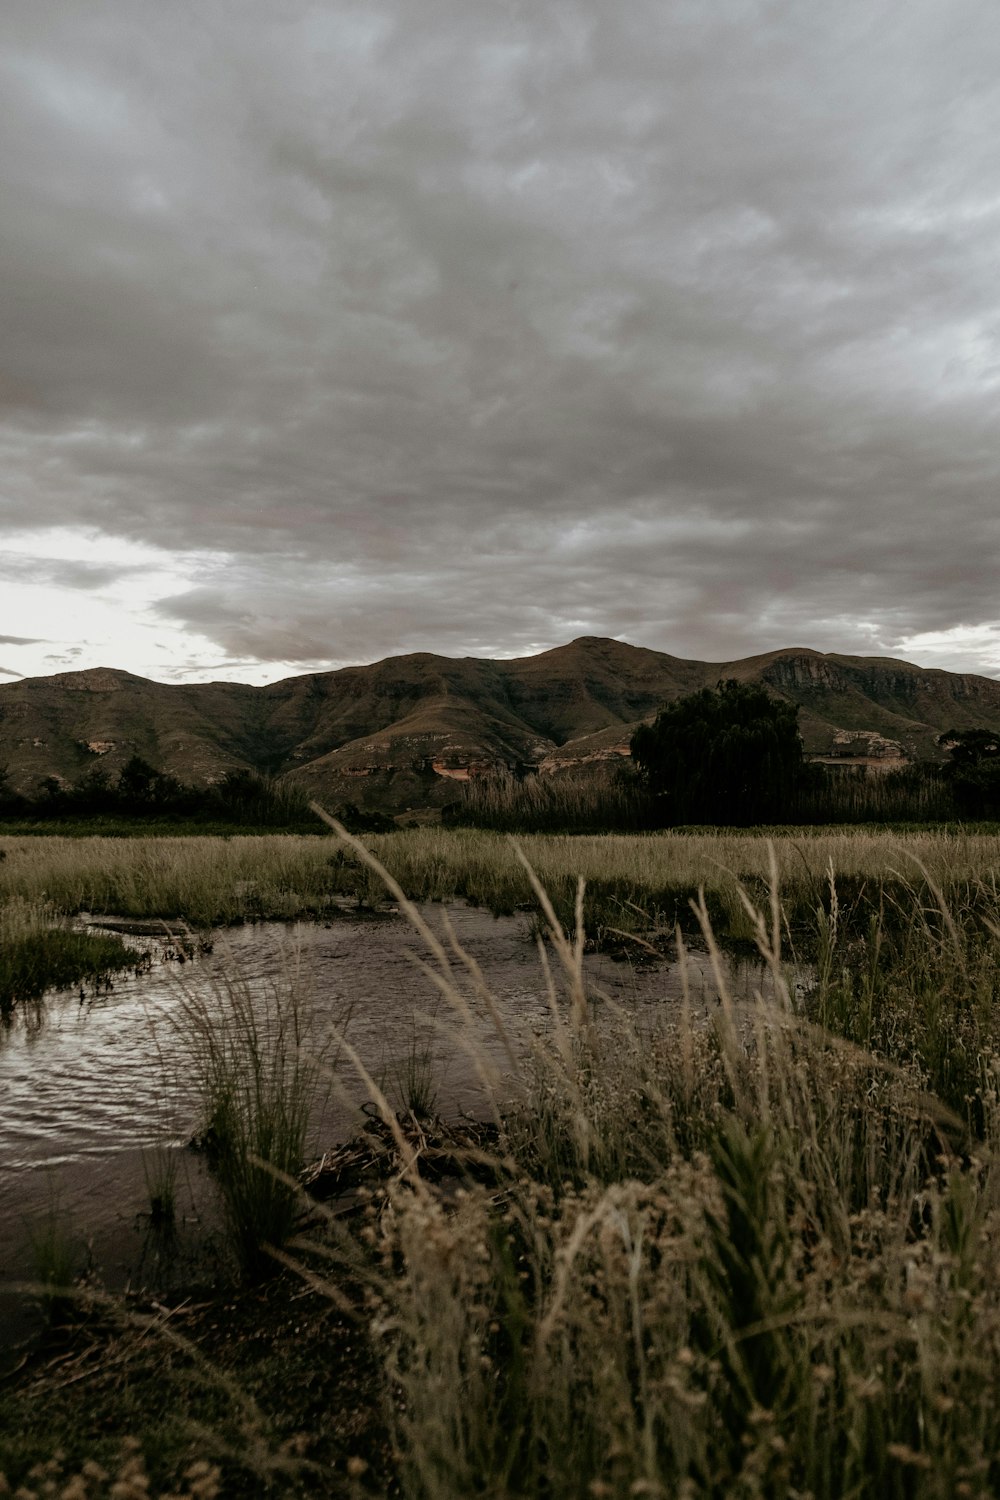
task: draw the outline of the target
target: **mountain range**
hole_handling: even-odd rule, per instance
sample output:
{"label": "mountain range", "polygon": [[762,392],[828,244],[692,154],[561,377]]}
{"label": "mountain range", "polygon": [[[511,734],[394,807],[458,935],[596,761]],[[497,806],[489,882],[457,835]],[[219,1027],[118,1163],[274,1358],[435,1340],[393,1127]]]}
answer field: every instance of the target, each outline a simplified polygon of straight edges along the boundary
{"label": "mountain range", "polygon": [[206,785],[232,769],[244,767],[291,779],[332,807],[349,803],[394,812],[440,805],[456,798],[456,783],[500,766],[554,774],[627,756],[631,732],[667,702],[727,678],[761,684],[774,695],[796,704],[806,751],[815,758],[890,765],[943,756],[937,737],[950,728],[1000,729],[1000,681],[916,666],[900,660],[827,654],[804,648],[784,649],[728,663],[690,661],[612,639],[585,637],[537,655],[508,661],[413,654],[331,672],[296,676],[262,687],[230,683],[167,685],[107,667],[0,684],[0,767],[6,766],[11,787],[30,794],[47,775],[73,784],[99,763],[113,776],[135,753],[185,782]]}

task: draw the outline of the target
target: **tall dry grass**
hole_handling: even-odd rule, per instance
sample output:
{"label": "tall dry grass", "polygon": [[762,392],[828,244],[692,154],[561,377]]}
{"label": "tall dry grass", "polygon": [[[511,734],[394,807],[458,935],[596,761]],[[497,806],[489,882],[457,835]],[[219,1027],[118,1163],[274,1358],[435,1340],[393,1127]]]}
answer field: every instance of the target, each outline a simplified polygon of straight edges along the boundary
{"label": "tall dry grass", "polygon": [[[424,833],[377,840],[386,862],[343,832],[338,848],[318,846],[321,875],[374,902],[388,891],[424,943],[424,967],[458,1038],[473,1045],[473,1016],[493,1015],[508,1070],[477,1054],[498,1127],[497,1147],[470,1178],[442,1190],[422,1176],[419,1121],[410,1132],[357,1057],[398,1154],[398,1169],[359,1218],[333,1214],[322,1252],[347,1269],[328,1290],[339,1308],[346,1299],[378,1352],[402,1495],[418,1500],[656,1496],[924,1500],[994,1496],[1000,1488],[1000,1025],[995,1016],[1000,899],[989,875],[996,841],[842,838],[772,844],[759,839],[530,840],[523,858],[507,842]],[[718,1002],[708,1016],[690,1000],[646,1023],[588,991],[583,966],[588,897],[573,864],[659,908],[657,891],[707,887],[690,916],[714,966]],[[284,1186],[301,1147],[283,1155],[284,1126],[268,1138],[228,1119],[295,1110],[300,1066],[311,1066],[312,1043],[279,1013],[261,1028],[256,1007],[247,1040],[238,991],[195,1019],[206,1103],[257,1175],[253,1192]],[[519,891],[538,908],[540,981],[548,995],[550,1026],[520,1063],[475,961],[408,898],[452,894],[458,883],[497,902]],[[770,976],[753,1003],[736,1003],[715,938],[713,903],[756,944]],[[788,959],[811,912],[816,982],[803,994],[790,983]],[[285,1219],[250,1239],[251,1256],[288,1233]],[[300,878],[293,840],[281,854],[290,891]]]}
{"label": "tall dry grass", "polygon": [[[883,892],[906,898],[913,888],[932,901],[934,889],[966,905],[993,900],[994,873],[1000,863],[1000,837],[932,832],[894,835],[847,829],[835,832],[790,831],[772,840],[758,834],[530,835],[517,841],[565,926],[572,926],[578,877],[585,881],[584,918],[588,938],[601,942],[609,928],[641,933],[656,925],[670,932],[678,921],[690,927],[690,902],[702,889],[717,935],[752,940],[753,930],[740,895],[741,884],[762,901],[770,880],[769,847],[773,844],[785,915],[791,926],[811,925],[817,907],[828,901],[828,868],[837,870],[844,925],[884,910]],[[464,897],[499,913],[535,903],[531,885],[508,835],[427,829],[365,840],[370,848],[413,899],[428,901]],[[357,878],[368,900],[377,901],[381,886],[369,870]]]}
{"label": "tall dry grass", "polygon": [[45,902],[62,912],[86,911],[130,917],[183,919],[195,926],[221,925],[267,917],[282,919],[325,913],[341,884],[330,867],[331,852],[321,841],[300,836],[261,836],[117,839],[103,838],[20,837],[4,840],[5,858],[0,863],[0,905],[14,899]]}
{"label": "tall dry grass", "polygon": [[229,1244],[242,1271],[253,1276],[274,1267],[274,1255],[291,1233],[302,1205],[295,1178],[305,1162],[309,1130],[331,1051],[329,1040],[316,1029],[312,1000],[292,962],[281,975],[264,979],[230,972],[209,990],[184,991],[173,1021],[186,1048],[202,1114],[198,1137],[221,1196]]}
{"label": "tall dry grass", "polygon": [[[373,1333],[381,1350],[404,1495],[415,1497],[648,1496],[946,1497],[995,1495],[1000,1484],[1000,1173],[1000,1059],[995,1022],[970,1039],[954,1031],[953,1060],[978,1102],[964,1117],[929,1090],[934,1070],[915,1044],[926,1021],[930,973],[960,989],[978,942],[984,956],[995,938],[981,927],[966,934],[950,907],[927,910],[920,896],[902,949],[843,944],[824,910],[829,953],[803,1006],[789,986],[783,961],[787,924],[778,893],[781,852],[762,849],[771,888],[763,907],[741,892],[744,915],[771,974],[770,997],[740,1009],[728,992],[706,904],[697,910],[703,938],[715,958],[719,1006],[707,1025],[687,1005],[652,1032],[588,996],[582,971],[584,892],[578,889],[572,930],[536,885],[548,932],[542,949],[553,1022],[520,1083],[520,1104],[506,1105],[493,1182],[444,1196],[421,1179],[418,1156],[401,1140],[402,1176],[388,1187],[376,1228],[381,1268]],[[455,943],[422,930],[436,982],[460,1024],[475,987],[475,967]],[[881,1030],[862,1045],[841,1034],[870,1010],[861,980],[886,957],[896,971]],[[354,841],[353,853],[378,875],[370,855]]]}
{"label": "tall dry grass", "polygon": [[[20,837],[4,841],[0,873],[0,907],[14,900],[48,904],[59,912],[93,911],[125,916],[183,918],[195,926],[325,915],[344,899],[378,905],[386,899],[383,883],[352,850],[315,838],[277,835],[224,838],[75,839]],[[586,882],[584,915],[589,937],[599,939],[606,927],[640,931],[658,922],[670,929],[679,918],[687,922],[691,898],[703,887],[716,930],[722,935],[752,936],[739,895],[741,881],[762,897],[768,881],[767,839],[755,834],[665,834],[584,836],[532,835],[520,842],[566,925],[572,923],[577,876]],[[826,890],[826,872],[832,860],[843,894],[845,915],[858,898],[877,907],[880,887],[927,886],[925,876],[950,898],[970,900],[991,883],[1000,861],[1000,836],[934,832],[894,835],[847,829],[836,832],[789,831],[774,841],[786,914],[794,924],[810,919]],[[498,913],[533,903],[532,887],[507,835],[480,831],[427,828],[366,837],[365,844],[416,901],[466,898]]]}

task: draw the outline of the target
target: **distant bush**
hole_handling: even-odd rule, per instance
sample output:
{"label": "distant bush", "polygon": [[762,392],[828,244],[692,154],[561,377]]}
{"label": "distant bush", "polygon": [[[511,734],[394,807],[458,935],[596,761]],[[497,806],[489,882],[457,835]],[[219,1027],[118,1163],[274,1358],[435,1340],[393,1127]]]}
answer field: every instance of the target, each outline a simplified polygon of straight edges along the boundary
{"label": "distant bush", "polygon": [[355,834],[362,833],[384,833],[393,831],[397,825],[393,818],[380,812],[360,809],[354,804],[349,803],[341,806],[337,812],[338,819],[348,831]]}
{"label": "distant bush", "polygon": [[919,823],[952,821],[960,814],[945,768],[933,762],[920,762],[890,770],[866,766],[807,766],[808,775],[799,794],[796,821],[807,824]]}
{"label": "distant bush", "polygon": [[542,832],[580,833],[610,831],[638,831],[650,826],[649,798],[629,764],[614,768],[606,765],[583,772],[519,776],[505,769],[471,780],[463,787],[460,799],[444,810],[443,821],[449,825],[487,828],[511,833]]}
{"label": "distant bush", "polygon": [[12,818],[22,816],[28,804],[25,798],[11,787],[9,777],[9,769],[5,766],[0,766],[0,817]]}
{"label": "distant bush", "polygon": [[[518,777],[504,770],[467,782],[459,800],[443,810],[445,826],[486,828],[509,833],[566,833],[637,832],[663,825],[663,807],[627,762],[617,768],[606,764],[588,771]],[[795,788],[767,821],[769,825],[888,824],[947,822],[969,815],[967,802],[959,805],[947,769],[930,761],[889,770],[865,766],[804,764]],[[706,799],[699,809],[704,815],[701,825],[754,826],[745,818],[727,823],[725,806]]]}
{"label": "distant bush", "polygon": [[91,768],[75,785],[67,785],[52,775],[39,782],[35,797],[25,797],[10,789],[6,771],[0,771],[0,818],[64,823],[97,819],[208,823],[259,828],[312,828],[316,823],[303,790],[250,769],[233,769],[208,788],[189,786],[135,754],[113,779],[103,765]]}

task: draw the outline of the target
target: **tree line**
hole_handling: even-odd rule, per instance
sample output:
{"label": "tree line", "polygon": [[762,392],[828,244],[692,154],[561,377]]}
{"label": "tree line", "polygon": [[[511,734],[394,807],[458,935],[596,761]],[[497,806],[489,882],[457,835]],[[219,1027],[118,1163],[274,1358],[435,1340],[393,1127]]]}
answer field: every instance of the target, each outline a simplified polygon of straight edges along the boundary
{"label": "tree line", "polygon": [[206,787],[194,787],[157,768],[138,755],[133,755],[114,777],[102,766],[94,767],[73,785],[51,775],[40,780],[34,796],[21,793],[12,788],[8,771],[0,766],[0,816],[8,820],[67,821],[102,819],[214,822],[243,826],[283,828],[316,824],[306,796],[300,789],[250,769],[231,769],[218,782]]}
{"label": "tree line", "polygon": [[518,780],[510,772],[468,783],[462,803],[450,808],[448,821],[520,831],[548,829],[568,831],[629,830],[691,825],[757,826],[770,824],[875,823],[1000,819],[1000,736],[984,730],[950,730],[939,738],[950,754],[946,764],[928,761],[887,770],[822,765],[806,761],[795,705],[773,697],[762,686],[727,680],[666,705],[650,725],[640,725],[631,739],[631,761],[615,771]]}
{"label": "tree line", "polygon": [[[1000,816],[1000,734],[982,729],[949,730],[938,737],[950,759],[865,774],[864,768],[850,768],[846,779],[841,769],[807,761],[798,727],[798,706],[771,697],[762,686],[729,680],[704,689],[663,708],[652,725],[638,727],[631,741],[631,757],[651,798],[651,812],[663,823],[722,823],[746,826],[794,820],[789,814],[802,816],[804,822],[837,810],[837,804],[856,799],[862,811],[865,801],[886,806],[911,804],[920,816],[994,819]],[[863,788],[866,795],[851,800],[850,792]],[[851,781],[850,770],[863,770]]]}

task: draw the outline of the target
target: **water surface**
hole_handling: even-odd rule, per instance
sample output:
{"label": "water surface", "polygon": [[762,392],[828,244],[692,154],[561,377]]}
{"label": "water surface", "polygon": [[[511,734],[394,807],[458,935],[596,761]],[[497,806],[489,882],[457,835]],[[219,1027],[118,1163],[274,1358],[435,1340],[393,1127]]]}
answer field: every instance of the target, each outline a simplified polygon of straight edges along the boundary
{"label": "water surface", "polygon": [[[329,1058],[314,1089],[310,1149],[316,1152],[356,1132],[366,1088],[334,1038],[345,1037],[395,1105],[400,1102],[401,1081],[412,1066],[433,1071],[441,1114],[486,1112],[482,1080],[466,1046],[456,1038],[455,1015],[417,960],[430,957],[402,917],[346,914],[327,924],[258,924],[216,933],[210,950],[183,963],[162,956],[175,945],[152,937],[130,939],[153,950],[153,967],[93,996],[64,991],[18,1013],[0,1039],[0,1266],[4,1280],[31,1276],[30,1232],[54,1210],[85,1244],[106,1285],[119,1287],[163,1274],[162,1258],[150,1249],[148,1179],[171,1152],[176,1166],[181,1243],[192,1255],[217,1226],[216,1215],[202,1162],[184,1147],[201,1124],[191,1014],[225,1015],[234,991],[249,1000],[264,1026],[296,1004],[308,1023],[311,1051]],[[480,909],[453,904],[422,909],[431,926],[440,931],[445,912],[461,945],[480,967],[516,1053],[551,1025],[550,1003],[528,916],[496,919]],[[641,1026],[675,1012],[682,985],[675,965],[641,968],[590,953],[584,958],[588,985],[604,1005],[625,1006]],[[474,984],[465,983],[470,1013],[461,1025],[476,1054],[509,1069],[505,1051]],[[693,954],[688,980],[697,1005],[712,1005],[716,992],[706,955]],[[759,968],[729,965],[736,998],[749,999],[762,980]],[[13,1305],[2,1298],[0,1317]],[[174,1268],[186,1268],[182,1252]]]}

